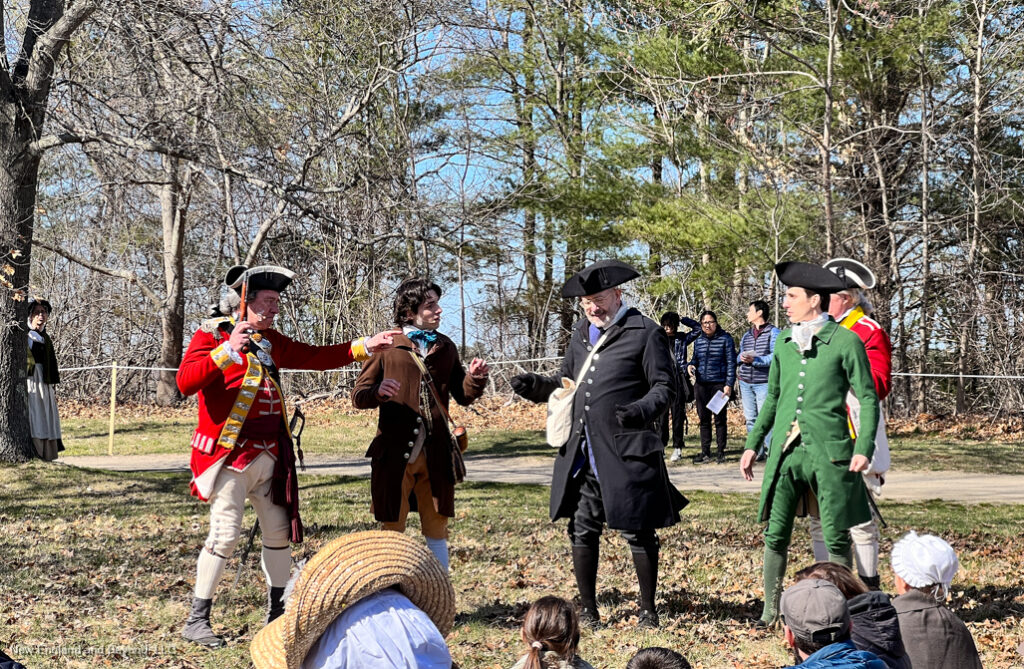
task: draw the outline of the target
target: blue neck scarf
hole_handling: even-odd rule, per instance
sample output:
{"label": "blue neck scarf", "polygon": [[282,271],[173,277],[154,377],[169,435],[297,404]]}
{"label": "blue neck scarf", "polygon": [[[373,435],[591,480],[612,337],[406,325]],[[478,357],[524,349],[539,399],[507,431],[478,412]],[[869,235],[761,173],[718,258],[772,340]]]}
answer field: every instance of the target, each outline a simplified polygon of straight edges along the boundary
{"label": "blue neck scarf", "polygon": [[428,347],[436,341],[437,337],[436,331],[414,330],[407,335],[410,339],[418,343],[422,343]]}

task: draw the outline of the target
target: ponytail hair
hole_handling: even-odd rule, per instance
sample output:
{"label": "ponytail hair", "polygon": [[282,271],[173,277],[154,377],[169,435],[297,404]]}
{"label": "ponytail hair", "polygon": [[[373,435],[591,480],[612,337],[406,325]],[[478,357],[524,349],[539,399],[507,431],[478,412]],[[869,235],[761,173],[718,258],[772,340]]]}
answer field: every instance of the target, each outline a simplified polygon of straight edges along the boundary
{"label": "ponytail hair", "polygon": [[528,649],[524,669],[543,669],[543,657],[545,652],[555,652],[560,660],[570,663],[575,659],[580,636],[578,612],[571,602],[555,596],[546,596],[537,600],[526,613],[522,628],[522,638]]}

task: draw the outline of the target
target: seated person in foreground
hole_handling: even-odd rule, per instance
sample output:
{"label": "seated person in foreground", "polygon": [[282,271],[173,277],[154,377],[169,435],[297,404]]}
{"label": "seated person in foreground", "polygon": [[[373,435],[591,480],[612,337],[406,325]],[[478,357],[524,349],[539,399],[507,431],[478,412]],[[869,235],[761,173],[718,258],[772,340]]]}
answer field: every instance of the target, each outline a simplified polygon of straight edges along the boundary
{"label": "seated person in foreground", "polygon": [[537,600],[530,608],[525,616],[521,632],[522,638],[528,649],[527,653],[514,665],[513,669],[594,669],[590,664],[578,657],[577,650],[580,638],[579,616],[574,604],[564,599],[552,596],[546,596]]}
{"label": "seated person in foreground", "polygon": [[857,648],[874,653],[891,669],[912,669],[902,641],[896,611],[892,605],[888,594],[878,591],[871,591],[865,583],[847,567],[831,562],[818,562],[797,572],[795,580],[799,581],[811,578],[824,579],[834,584],[846,598],[852,622],[851,640]]}
{"label": "seated person in foreground", "polygon": [[450,669],[453,665],[445,640],[454,623],[455,605],[454,591],[445,570],[429,550],[405,534],[380,530],[359,532],[335,539],[318,552],[297,576],[286,612],[256,635],[249,650],[256,669],[375,669],[385,666],[401,669]]}
{"label": "seated person in foreground", "polygon": [[669,649],[661,647],[647,647],[639,650],[628,662],[625,669],[691,669],[691,665],[683,655]]}
{"label": "seated person in foreground", "polygon": [[797,666],[818,669],[832,667],[840,667],[852,669],[886,669],[886,664],[871,652],[857,649],[851,640],[852,626],[846,599],[836,586],[824,579],[805,579],[788,588],[781,596],[780,612],[787,644],[793,651]]}
{"label": "seated person in foreground", "polygon": [[965,624],[943,603],[947,596],[951,582],[959,567],[958,559],[952,547],[944,540],[934,535],[919,535],[911,531],[893,546],[891,563],[895,573],[896,597],[893,601],[905,647],[913,669],[938,669],[944,667],[955,667],[959,669],[981,669],[982,665],[972,636]]}

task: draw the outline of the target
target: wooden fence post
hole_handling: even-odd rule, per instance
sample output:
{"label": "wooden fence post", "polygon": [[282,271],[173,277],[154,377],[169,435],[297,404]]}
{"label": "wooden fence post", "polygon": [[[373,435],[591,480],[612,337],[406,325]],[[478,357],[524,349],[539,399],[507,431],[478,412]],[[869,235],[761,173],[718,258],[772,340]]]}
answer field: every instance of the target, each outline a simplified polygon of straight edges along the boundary
{"label": "wooden fence post", "polygon": [[108,455],[113,457],[113,445],[115,426],[116,389],[117,383],[117,364],[115,360],[112,365],[111,382],[110,411],[108,450]]}

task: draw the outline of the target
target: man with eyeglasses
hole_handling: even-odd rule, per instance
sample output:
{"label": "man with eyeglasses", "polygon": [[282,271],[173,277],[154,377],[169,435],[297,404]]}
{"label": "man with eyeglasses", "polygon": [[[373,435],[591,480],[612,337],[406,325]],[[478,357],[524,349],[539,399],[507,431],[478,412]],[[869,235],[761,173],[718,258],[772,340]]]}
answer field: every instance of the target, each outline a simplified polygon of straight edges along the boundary
{"label": "man with eyeglasses", "polygon": [[604,525],[619,530],[629,545],[639,584],[641,607],[638,625],[657,628],[659,621],[655,605],[659,551],[657,529],[674,525],[687,501],[668,479],[663,446],[656,425],[676,393],[675,364],[666,334],[658,324],[623,303],[620,285],[640,275],[633,267],[616,260],[604,260],[594,263],[570,278],[562,288],[563,297],[579,297],[585,316],[574,325],[559,375],[545,376],[528,372],[510,380],[514,392],[535,402],[544,402],[565,379],[579,380],[571,412],[572,428],[568,440],[559,448],[551,481],[550,519],[569,518],[568,531],[572,549],[573,564],[582,605],[581,620],[590,625],[599,623],[596,590],[600,539]]}

